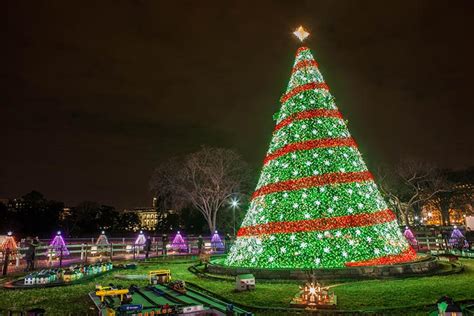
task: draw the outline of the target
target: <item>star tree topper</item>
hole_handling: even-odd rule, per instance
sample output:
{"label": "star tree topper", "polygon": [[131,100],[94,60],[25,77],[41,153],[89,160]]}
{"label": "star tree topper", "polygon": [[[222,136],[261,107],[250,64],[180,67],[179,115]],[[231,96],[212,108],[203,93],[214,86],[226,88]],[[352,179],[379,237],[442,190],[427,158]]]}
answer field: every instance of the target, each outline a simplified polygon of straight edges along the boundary
{"label": "star tree topper", "polygon": [[310,35],[302,26],[300,26],[292,33],[302,42]]}

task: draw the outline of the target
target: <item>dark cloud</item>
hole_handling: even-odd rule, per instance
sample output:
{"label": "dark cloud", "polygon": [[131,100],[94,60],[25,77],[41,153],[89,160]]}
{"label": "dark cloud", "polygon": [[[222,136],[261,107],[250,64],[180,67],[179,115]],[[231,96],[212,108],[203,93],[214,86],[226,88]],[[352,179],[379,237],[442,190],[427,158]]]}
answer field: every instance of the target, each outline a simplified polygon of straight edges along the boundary
{"label": "dark cloud", "polygon": [[0,167],[0,196],[16,197],[33,188],[42,191],[50,198],[60,199],[72,204],[84,199],[96,200],[121,207],[148,204],[147,181],[156,163],[172,155],[191,151],[203,144],[236,148],[258,170],[267,147],[273,126],[272,115],[279,109],[278,99],[285,88],[297,43],[291,36],[292,29],[302,23],[313,31],[308,43],[320,64],[321,69],[370,166],[413,155],[449,168],[463,168],[473,164],[472,118],[473,54],[474,4],[470,1],[406,1],[402,2],[370,1],[179,1],[120,1],[92,2],[76,1],[9,1],[6,6],[7,36],[3,46],[0,76],[5,91],[0,98],[0,140],[3,150]]}

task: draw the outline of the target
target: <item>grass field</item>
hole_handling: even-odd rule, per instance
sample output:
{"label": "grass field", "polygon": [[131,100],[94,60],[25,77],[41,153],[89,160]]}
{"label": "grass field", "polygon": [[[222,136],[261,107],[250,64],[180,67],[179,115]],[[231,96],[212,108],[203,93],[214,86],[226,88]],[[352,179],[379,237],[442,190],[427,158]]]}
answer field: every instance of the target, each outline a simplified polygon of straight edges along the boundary
{"label": "grass field", "polygon": [[[332,288],[338,297],[338,309],[376,311],[381,309],[413,306],[412,310],[421,309],[425,305],[433,304],[440,297],[444,295],[452,296],[455,300],[474,299],[474,260],[461,260],[465,267],[465,271],[461,274],[401,279],[358,281],[348,282],[336,285]],[[95,284],[105,284],[112,283],[127,286],[131,284],[145,285],[147,281],[127,281],[115,279],[113,273],[79,285],[46,289],[12,290],[0,289],[0,309],[19,310],[35,307],[41,307],[46,309],[49,315],[83,315],[88,312],[93,316],[94,310],[86,293],[94,289]],[[256,290],[252,292],[234,293],[234,280],[213,280],[200,278],[191,273],[187,269],[192,263],[188,261],[165,261],[157,263],[143,263],[135,270],[125,270],[120,272],[125,274],[144,274],[149,270],[159,268],[171,269],[173,278],[192,282],[237,303],[253,306],[287,307],[292,298],[298,291],[299,282],[270,282],[258,281]]]}

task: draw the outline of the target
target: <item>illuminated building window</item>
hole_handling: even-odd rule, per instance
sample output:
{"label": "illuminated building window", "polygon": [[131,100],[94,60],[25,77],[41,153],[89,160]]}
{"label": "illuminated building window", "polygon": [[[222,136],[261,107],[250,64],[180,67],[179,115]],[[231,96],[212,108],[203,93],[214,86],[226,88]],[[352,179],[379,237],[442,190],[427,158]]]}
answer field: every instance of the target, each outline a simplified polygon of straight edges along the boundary
{"label": "illuminated building window", "polygon": [[464,218],[462,210],[450,209],[449,211],[450,223],[453,224],[460,225],[464,225]]}
{"label": "illuminated building window", "polygon": [[421,213],[424,226],[425,225],[442,225],[442,216],[440,210],[437,209],[434,205],[428,204],[423,207]]}

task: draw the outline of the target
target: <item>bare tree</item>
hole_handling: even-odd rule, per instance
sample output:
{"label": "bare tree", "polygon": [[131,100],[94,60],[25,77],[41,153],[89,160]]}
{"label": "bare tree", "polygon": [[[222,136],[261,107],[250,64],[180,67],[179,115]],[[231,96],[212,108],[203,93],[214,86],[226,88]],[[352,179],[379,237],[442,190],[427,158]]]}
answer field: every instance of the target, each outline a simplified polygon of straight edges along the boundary
{"label": "bare tree", "polygon": [[154,174],[150,183],[151,188],[155,191],[157,197],[169,205],[190,205],[199,211],[203,216],[208,224],[211,234],[216,228],[217,214],[229,200],[233,196],[240,195],[248,182],[248,169],[247,165],[237,153],[229,149],[220,148],[202,147],[200,150],[185,157],[183,162],[179,164],[168,162],[156,169]]}
{"label": "bare tree", "polygon": [[182,165],[181,159],[176,157],[160,164],[154,171],[150,180],[149,185],[154,197],[156,200],[156,206],[158,210],[164,210],[164,211],[172,209],[179,211],[184,207],[183,202],[183,197],[178,195],[178,189],[179,185],[178,180]]}
{"label": "bare tree", "polygon": [[380,189],[396,212],[401,222],[408,225],[410,216],[414,214],[414,208],[431,199],[442,192],[446,192],[450,190],[450,186],[443,174],[432,165],[421,161],[411,159],[402,161],[393,168],[386,167],[379,169],[379,185]]}
{"label": "bare tree", "polygon": [[467,215],[473,214],[472,206],[474,203],[474,168],[469,168],[471,169],[452,171],[453,170],[446,170],[445,173],[451,185],[450,191],[440,192],[432,202],[437,205],[441,212],[443,223],[445,225],[451,225],[449,210],[454,209],[459,209],[463,210],[464,214]]}

